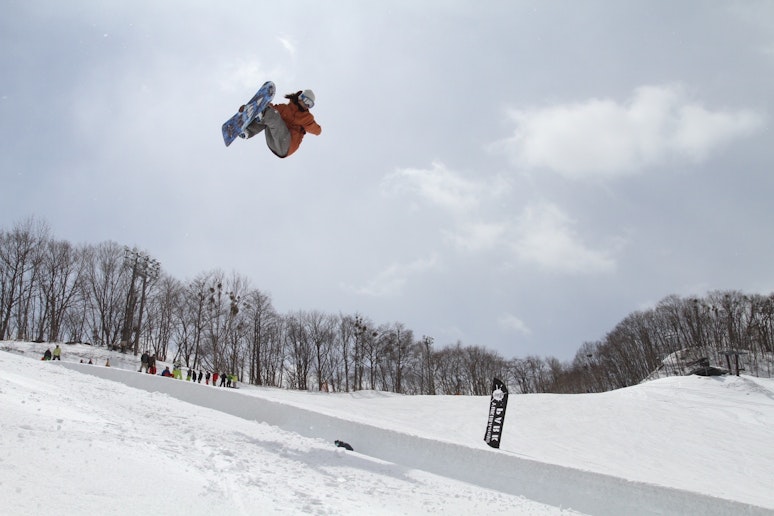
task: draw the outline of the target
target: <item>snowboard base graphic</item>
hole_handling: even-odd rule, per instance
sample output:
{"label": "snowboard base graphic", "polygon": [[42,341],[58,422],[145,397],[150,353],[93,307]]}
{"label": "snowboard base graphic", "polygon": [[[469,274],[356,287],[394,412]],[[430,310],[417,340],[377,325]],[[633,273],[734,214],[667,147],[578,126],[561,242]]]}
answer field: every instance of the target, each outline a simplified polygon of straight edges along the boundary
{"label": "snowboard base graphic", "polygon": [[267,80],[261,87],[255,95],[233,116],[222,125],[222,135],[226,146],[229,146],[238,136],[244,132],[245,128],[263,112],[272,100],[275,93],[275,86],[273,82]]}

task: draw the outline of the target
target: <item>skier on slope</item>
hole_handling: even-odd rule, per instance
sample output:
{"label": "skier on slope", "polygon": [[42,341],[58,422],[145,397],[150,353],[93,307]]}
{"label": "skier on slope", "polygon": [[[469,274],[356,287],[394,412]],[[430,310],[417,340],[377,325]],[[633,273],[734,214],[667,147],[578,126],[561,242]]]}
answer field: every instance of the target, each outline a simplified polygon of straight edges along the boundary
{"label": "skier on slope", "polygon": [[[288,157],[298,149],[305,134],[310,133],[316,135],[321,135],[321,128],[309,110],[315,105],[315,94],[309,89],[284,96],[289,102],[285,104],[270,104],[263,113],[246,128],[244,133],[239,136],[243,138],[250,138],[265,130],[267,147],[280,158]],[[240,112],[244,109],[242,105]]]}

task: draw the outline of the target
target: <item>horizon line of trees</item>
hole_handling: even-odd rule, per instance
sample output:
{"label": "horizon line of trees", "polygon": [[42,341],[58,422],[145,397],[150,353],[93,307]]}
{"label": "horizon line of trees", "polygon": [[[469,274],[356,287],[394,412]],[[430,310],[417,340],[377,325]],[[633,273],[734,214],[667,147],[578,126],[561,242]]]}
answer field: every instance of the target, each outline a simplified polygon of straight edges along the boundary
{"label": "horizon line of trees", "polygon": [[268,294],[252,287],[248,278],[236,273],[228,275],[218,270],[201,273],[186,283],[166,274],[148,253],[109,242],[76,246],[52,237],[46,224],[31,217],[6,231],[0,228],[0,339],[64,342],[83,342],[138,354],[144,351],[191,368],[234,373],[245,383],[308,390],[354,391],[368,389],[408,394],[444,394],[489,395],[492,377],[502,378],[514,392],[600,392],[638,383],[661,366],[665,357],[683,348],[696,348],[718,364],[725,349],[745,350],[749,373],[770,376],[774,339],[774,296],[746,295],[736,292],[712,292],[705,299],[668,296],[653,309],[630,314],[600,341],[584,343],[569,364],[552,357],[504,358],[494,351],[457,342],[436,350],[432,336],[417,337],[400,322],[377,324],[361,314],[328,314],[315,310],[277,313]]}

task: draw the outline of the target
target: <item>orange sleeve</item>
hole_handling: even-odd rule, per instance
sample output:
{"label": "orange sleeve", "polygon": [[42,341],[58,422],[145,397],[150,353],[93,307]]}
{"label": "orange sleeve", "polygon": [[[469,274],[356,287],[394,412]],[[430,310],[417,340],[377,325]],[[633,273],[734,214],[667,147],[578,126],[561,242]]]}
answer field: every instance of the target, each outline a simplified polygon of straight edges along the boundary
{"label": "orange sleeve", "polygon": [[303,126],[306,132],[316,135],[321,135],[321,126],[315,121],[312,116],[310,121]]}

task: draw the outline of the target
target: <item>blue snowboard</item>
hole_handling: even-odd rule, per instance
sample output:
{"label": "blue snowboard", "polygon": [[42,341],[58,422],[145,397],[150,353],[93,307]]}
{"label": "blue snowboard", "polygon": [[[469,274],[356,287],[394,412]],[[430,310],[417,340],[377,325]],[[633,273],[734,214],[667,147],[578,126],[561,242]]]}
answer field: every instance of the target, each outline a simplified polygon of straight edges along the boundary
{"label": "blue snowboard", "polygon": [[261,87],[255,95],[233,116],[226,122],[222,125],[222,133],[225,145],[228,146],[243,132],[247,126],[261,114],[272,100],[275,93],[275,86],[273,82],[267,80]]}

